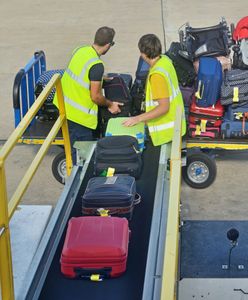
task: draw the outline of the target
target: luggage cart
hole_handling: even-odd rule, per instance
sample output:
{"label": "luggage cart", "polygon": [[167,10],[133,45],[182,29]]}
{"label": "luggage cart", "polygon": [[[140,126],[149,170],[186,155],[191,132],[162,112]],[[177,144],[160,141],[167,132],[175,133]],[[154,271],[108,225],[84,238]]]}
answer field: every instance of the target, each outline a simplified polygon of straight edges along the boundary
{"label": "luggage cart", "polygon": [[[35,101],[35,86],[38,79],[46,70],[46,59],[44,51],[39,51],[34,53],[32,58],[24,68],[20,69],[15,78],[13,88],[13,104],[15,124],[15,128],[17,127],[32,105]],[[42,144],[54,124],[56,120],[42,120],[39,116],[42,112],[38,112],[37,116],[32,121],[30,125],[20,138],[19,143],[38,145]],[[65,154],[63,150],[60,153],[56,155],[52,163],[52,171],[54,176],[59,182],[64,183],[64,180],[66,171]],[[52,144],[59,146],[63,149],[63,144],[64,144],[61,131],[59,132]]]}

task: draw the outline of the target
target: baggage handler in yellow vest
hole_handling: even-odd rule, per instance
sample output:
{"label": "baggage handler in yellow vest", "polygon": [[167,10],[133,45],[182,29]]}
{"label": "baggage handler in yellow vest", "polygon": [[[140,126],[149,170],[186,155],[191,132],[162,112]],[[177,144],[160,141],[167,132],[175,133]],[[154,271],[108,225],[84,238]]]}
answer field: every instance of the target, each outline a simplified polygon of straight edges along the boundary
{"label": "baggage handler in yellow vest", "polygon": [[[114,29],[107,27],[102,27],[97,30],[95,36],[93,46],[82,46],[75,49],[63,76],[61,80],[63,91],[67,118],[68,122],[71,145],[72,147],[75,141],[89,141],[93,139],[93,131],[96,129],[98,121],[98,105],[102,106],[106,106],[111,113],[116,114],[120,112],[120,107],[118,106],[124,104],[117,102],[113,102],[105,98],[102,93],[102,83],[104,70],[104,66],[100,56],[106,54],[114,44],[113,40],[115,33]],[[72,154],[73,162],[75,165],[76,159],[76,152],[74,148],[72,148]],[[58,108],[58,103],[56,93],[53,102]]]}
{"label": "baggage handler in yellow vest", "polygon": [[171,141],[173,136],[174,128],[174,123],[176,116],[176,109],[178,105],[183,107],[182,135],[186,134],[186,125],[184,111],[184,106],[181,92],[180,91],[176,72],[170,59],[166,55],[161,55],[162,49],[161,43],[157,36],[153,34],[148,34],[141,37],[138,44],[141,56],[150,66],[150,68],[146,84],[146,97],[145,102],[146,108],[146,112],[137,116],[131,117],[122,123],[126,126],[132,126],[140,122],[147,122],[149,132],[154,146],[158,146]]}

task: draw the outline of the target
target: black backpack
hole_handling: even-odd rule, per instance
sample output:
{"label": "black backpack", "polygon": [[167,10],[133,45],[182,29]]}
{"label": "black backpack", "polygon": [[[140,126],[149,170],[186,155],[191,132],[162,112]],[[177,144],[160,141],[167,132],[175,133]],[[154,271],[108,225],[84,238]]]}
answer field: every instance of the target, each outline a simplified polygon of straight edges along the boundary
{"label": "black backpack", "polygon": [[[53,88],[50,94],[49,94],[39,112],[39,119],[44,121],[57,119],[57,118],[59,114],[57,107],[53,104],[53,100],[55,93],[55,88]],[[38,97],[51,79],[55,74],[60,74],[62,78],[64,73],[64,69],[58,69],[54,70],[44,71],[38,79],[35,86],[35,90],[34,92],[37,99]]]}
{"label": "black backpack", "polygon": [[183,51],[179,42],[172,42],[169,49],[165,54],[171,59],[177,74],[178,79],[179,83],[183,86],[192,86],[194,83],[196,75],[192,62],[186,59],[180,55],[180,51]]}
{"label": "black backpack", "polygon": [[140,57],[138,62],[137,69],[135,75],[135,79],[131,89],[131,94],[133,101],[133,115],[138,115],[145,111],[145,90],[146,80],[149,70],[150,66],[145,62],[141,56]]}

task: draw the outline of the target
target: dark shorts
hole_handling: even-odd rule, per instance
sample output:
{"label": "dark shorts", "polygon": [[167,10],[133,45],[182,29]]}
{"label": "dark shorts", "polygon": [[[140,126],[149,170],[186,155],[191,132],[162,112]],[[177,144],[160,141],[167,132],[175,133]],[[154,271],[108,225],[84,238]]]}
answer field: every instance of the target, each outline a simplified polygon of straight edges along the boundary
{"label": "dark shorts", "polygon": [[82,125],[76,123],[72,121],[68,120],[69,133],[72,151],[72,158],[74,166],[76,163],[76,150],[77,149],[73,148],[73,144],[77,141],[92,141],[93,139],[93,130]]}

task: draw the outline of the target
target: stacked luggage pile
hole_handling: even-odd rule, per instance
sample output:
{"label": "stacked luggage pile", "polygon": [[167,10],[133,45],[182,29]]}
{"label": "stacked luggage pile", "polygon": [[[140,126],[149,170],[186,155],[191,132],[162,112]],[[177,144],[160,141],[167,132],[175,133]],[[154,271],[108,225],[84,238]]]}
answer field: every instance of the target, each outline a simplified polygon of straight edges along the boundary
{"label": "stacked luggage pile", "polygon": [[[186,116],[188,121],[188,136],[194,138],[243,138],[248,136],[248,126],[246,121],[248,118],[248,17],[244,17],[238,22],[235,29],[233,23],[230,30],[227,25],[226,21],[223,19],[218,25],[204,28],[193,28],[187,23],[184,30],[179,31],[180,43],[173,43],[167,54],[172,60],[178,75],[184,100]],[[178,57],[185,62],[181,64],[188,73],[189,83],[182,79],[183,73],[178,66]],[[172,50],[176,44],[178,48],[176,56],[171,55]],[[194,67],[195,73],[195,83],[192,79],[192,67]],[[186,61],[192,65],[186,66]]]}
{"label": "stacked luggage pile", "polygon": [[[100,109],[101,132],[105,136],[97,140],[94,158],[94,176],[90,179],[82,196],[82,216],[70,219],[61,256],[61,272],[68,278],[77,278],[88,279],[94,281],[100,281],[107,278],[112,278],[120,276],[125,272],[127,263],[129,239],[130,237],[129,222],[133,216],[133,211],[135,206],[140,203],[141,197],[136,191],[136,180],[140,177],[142,169],[142,154],[145,143],[145,127],[143,122],[132,127],[126,127],[122,125],[123,121],[129,116],[132,108],[130,98],[131,76],[126,74],[108,74],[112,79],[104,85],[105,94],[109,99],[121,101],[124,103],[121,114],[118,116],[112,115],[104,108]],[[118,117],[122,114],[127,117]]]}

